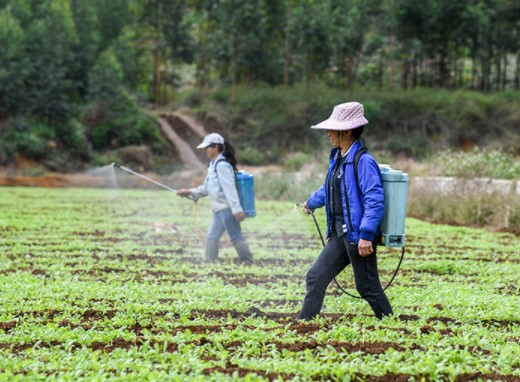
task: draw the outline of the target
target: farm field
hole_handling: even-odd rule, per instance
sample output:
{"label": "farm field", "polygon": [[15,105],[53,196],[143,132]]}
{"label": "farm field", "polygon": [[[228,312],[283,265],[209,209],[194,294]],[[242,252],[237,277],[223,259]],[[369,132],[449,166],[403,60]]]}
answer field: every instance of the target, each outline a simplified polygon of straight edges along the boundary
{"label": "farm field", "polygon": [[[312,220],[287,202],[257,201],[257,217],[245,221],[242,227],[256,258],[253,266],[235,264],[236,253],[225,236],[221,243],[220,262],[213,264],[202,263],[204,248],[202,243],[210,221],[209,199],[199,201],[195,212],[192,202],[166,191],[32,188],[0,188],[0,380],[39,381],[117,380],[140,381],[324,380],[343,381],[520,381],[520,238],[508,233],[495,233],[479,229],[428,224],[415,219],[407,219],[406,255],[401,269],[387,293],[396,314],[378,322],[366,302],[343,295],[335,285],[330,285],[321,318],[308,323],[296,320],[305,292],[305,274],[322,247]],[[379,248],[381,282],[388,283],[399,259],[400,251]],[[354,294],[349,269],[338,280]],[[322,230],[326,229],[322,210],[317,214]]]}

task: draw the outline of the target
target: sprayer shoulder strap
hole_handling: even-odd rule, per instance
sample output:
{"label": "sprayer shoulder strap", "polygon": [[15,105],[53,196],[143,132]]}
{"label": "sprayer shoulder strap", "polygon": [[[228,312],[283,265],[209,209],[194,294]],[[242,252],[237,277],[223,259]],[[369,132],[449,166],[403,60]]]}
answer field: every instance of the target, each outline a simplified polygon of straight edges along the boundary
{"label": "sprayer shoulder strap", "polygon": [[[222,162],[226,162],[227,163],[233,168],[234,167],[225,159],[219,159],[215,164],[214,169],[215,167],[215,171],[216,171],[217,165]],[[236,175],[236,171],[233,169],[233,170],[235,173]],[[218,177],[218,172],[217,175]]]}
{"label": "sprayer shoulder strap", "polygon": [[362,155],[367,152],[368,152],[368,148],[364,147],[363,147],[355,153],[354,160],[354,169],[356,181],[356,183],[358,186],[359,188],[359,183],[358,168],[359,160],[361,156]]}
{"label": "sprayer shoulder strap", "polygon": [[[218,179],[218,173],[216,169],[218,164],[221,162],[225,162],[229,164],[232,168],[231,162],[230,164],[226,159],[219,159],[215,164],[214,169],[215,167],[215,172]],[[235,176],[235,185],[238,190],[238,184],[237,173],[238,172],[233,169]]]}

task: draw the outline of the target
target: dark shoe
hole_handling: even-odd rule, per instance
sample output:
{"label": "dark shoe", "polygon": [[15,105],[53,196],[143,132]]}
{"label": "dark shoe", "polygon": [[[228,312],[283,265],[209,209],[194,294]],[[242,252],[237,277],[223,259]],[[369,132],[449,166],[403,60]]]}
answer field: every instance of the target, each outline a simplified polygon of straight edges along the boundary
{"label": "dark shoe", "polygon": [[254,261],[252,260],[246,260],[241,258],[237,258],[233,260],[236,265],[245,265],[250,266],[248,265],[253,265]]}
{"label": "dark shoe", "polygon": [[249,264],[249,265],[253,263],[253,256],[247,243],[244,239],[235,243],[234,244],[236,250],[239,256],[240,260],[244,263]]}

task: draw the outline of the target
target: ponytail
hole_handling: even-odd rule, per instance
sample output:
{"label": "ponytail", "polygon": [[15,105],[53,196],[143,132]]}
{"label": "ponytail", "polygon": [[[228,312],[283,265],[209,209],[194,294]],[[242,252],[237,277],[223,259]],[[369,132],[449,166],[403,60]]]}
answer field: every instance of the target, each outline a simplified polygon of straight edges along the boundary
{"label": "ponytail", "polygon": [[234,149],[229,142],[225,141],[224,144],[224,149],[223,154],[226,159],[232,166],[235,171],[237,171],[237,163],[236,154]]}
{"label": "ponytail", "polygon": [[225,141],[224,140],[224,144],[218,144],[219,148],[219,152],[223,152],[222,153],[227,162],[229,162],[232,166],[235,171],[239,171],[237,169],[237,161],[235,151],[231,144],[229,142]]}

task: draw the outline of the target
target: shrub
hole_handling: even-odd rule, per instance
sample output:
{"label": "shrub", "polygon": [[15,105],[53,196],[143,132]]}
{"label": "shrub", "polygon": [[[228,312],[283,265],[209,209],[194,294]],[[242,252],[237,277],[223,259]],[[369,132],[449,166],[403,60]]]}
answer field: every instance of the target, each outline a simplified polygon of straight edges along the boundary
{"label": "shrub", "polygon": [[520,231],[520,196],[517,194],[504,195],[499,193],[466,195],[463,197],[459,195],[442,195],[432,192],[421,192],[420,194],[410,195],[408,203],[408,215],[434,222],[466,226],[477,226],[488,227],[494,229],[504,229]]}
{"label": "shrub", "polygon": [[297,151],[286,156],[283,160],[283,168],[287,171],[296,171],[300,170],[303,166],[311,161],[312,157],[311,155],[300,151]]}
{"label": "shrub", "polygon": [[520,178],[520,159],[502,150],[478,149],[468,153],[462,152],[455,152],[451,150],[442,151],[436,157],[434,161],[439,168],[442,175],[466,178],[482,177],[486,177],[508,179],[516,179]]}
{"label": "shrub", "polygon": [[238,161],[239,159],[239,164],[250,165],[261,165],[264,159],[262,152],[255,147],[248,146],[240,148],[239,153]]}
{"label": "shrub", "polygon": [[29,158],[36,160],[40,160],[46,156],[49,148],[48,141],[54,138],[55,134],[50,126],[48,126],[36,120],[30,119],[23,117],[19,117],[6,126],[6,130],[1,143],[6,156],[11,159],[18,153],[20,153]]}

